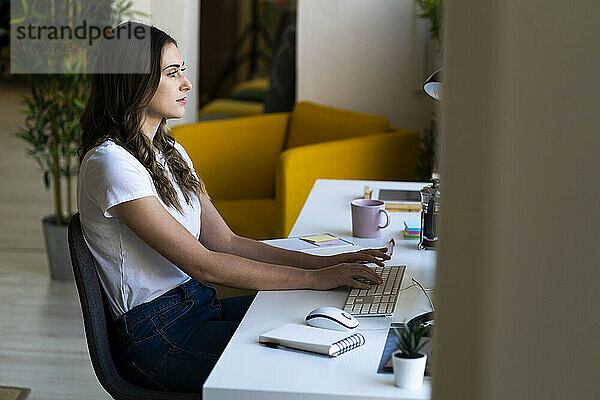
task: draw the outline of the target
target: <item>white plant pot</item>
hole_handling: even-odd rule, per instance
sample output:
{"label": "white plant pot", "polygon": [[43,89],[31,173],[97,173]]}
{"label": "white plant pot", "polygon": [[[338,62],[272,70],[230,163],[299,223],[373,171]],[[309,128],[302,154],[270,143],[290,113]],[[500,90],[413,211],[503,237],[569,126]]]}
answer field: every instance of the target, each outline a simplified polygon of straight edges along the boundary
{"label": "white plant pot", "polygon": [[392,360],[395,383],[396,386],[402,388],[417,388],[421,386],[423,381],[427,357],[424,353],[421,357],[412,359],[400,357],[396,355],[402,355],[402,351],[397,351],[392,354]]}

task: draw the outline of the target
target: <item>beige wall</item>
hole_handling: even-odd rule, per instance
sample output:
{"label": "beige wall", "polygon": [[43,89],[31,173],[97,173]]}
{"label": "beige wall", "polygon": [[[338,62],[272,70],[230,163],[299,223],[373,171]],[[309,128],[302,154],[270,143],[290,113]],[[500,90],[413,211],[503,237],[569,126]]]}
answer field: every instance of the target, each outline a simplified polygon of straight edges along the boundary
{"label": "beige wall", "polygon": [[441,243],[437,273],[436,364],[433,399],[600,399],[600,358],[598,296],[600,269],[596,252],[600,231],[600,192],[598,159],[600,115],[600,93],[596,79],[599,62],[600,10],[599,2],[550,0],[525,2],[518,0],[466,0],[446,3],[445,75],[442,123],[441,168],[443,187]]}
{"label": "beige wall", "polygon": [[414,17],[414,0],[299,0],[297,19],[297,98],[354,110],[384,115],[396,126],[419,130],[428,125],[434,105],[422,92],[421,85],[425,78],[423,65],[427,35],[424,23]]}

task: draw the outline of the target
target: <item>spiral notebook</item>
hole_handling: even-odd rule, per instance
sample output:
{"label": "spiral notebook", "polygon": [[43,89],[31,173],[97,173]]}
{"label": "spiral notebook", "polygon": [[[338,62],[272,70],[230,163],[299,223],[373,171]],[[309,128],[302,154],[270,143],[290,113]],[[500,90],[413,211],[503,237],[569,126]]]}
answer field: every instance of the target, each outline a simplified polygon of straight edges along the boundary
{"label": "spiral notebook", "polygon": [[259,337],[259,343],[269,347],[279,348],[279,347],[316,353],[332,357],[335,357],[346,352],[363,345],[366,341],[362,333],[340,332],[291,323],[278,328],[266,332]]}

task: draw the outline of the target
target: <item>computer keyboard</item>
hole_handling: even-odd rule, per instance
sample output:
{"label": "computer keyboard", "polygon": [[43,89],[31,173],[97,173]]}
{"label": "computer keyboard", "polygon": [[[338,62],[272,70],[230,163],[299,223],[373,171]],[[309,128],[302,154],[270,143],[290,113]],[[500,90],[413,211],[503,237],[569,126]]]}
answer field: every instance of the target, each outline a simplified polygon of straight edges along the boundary
{"label": "computer keyboard", "polygon": [[344,308],[345,311],[354,316],[389,316],[393,315],[397,297],[400,289],[406,265],[394,266],[376,267],[372,269],[382,278],[383,282],[377,285],[373,285],[368,289],[352,289],[347,298]]}

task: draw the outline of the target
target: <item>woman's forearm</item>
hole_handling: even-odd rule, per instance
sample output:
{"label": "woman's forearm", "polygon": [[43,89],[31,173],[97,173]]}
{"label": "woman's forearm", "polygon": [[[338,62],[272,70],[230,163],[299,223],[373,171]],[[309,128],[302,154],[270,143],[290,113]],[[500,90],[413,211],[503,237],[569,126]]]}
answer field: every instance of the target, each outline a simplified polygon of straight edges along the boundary
{"label": "woman's forearm", "polygon": [[194,279],[243,289],[268,290],[310,289],[319,290],[325,290],[345,286],[364,289],[368,289],[370,285],[356,280],[358,277],[378,284],[382,282],[380,277],[369,268],[359,263],[345,263],[312,270],[303,269],[295,267],[271,264],[230,254],[209,251],[201,253],[196,262],[182,268]]}
{"label": "woman's forearm", "polygon": [[245,289],[264,290],[314,289],[314,278],[309,271],[299,268],[254,260],[242,256],[218,252],[211,252],[186,269],[188,274],[198,281],[204,281],[231,287],[235,287]]}
{"label": "woman's forearm", "polygon": [[228,245],[224,252],[266,263],[290,266],[306,269],[314,269],[321,268],[332,265],[336,263],[332,258],[334,256],[321,256],[309,254],[298,251],[293,251],[279,248],[251,239],[239,236],[234,236]]}

